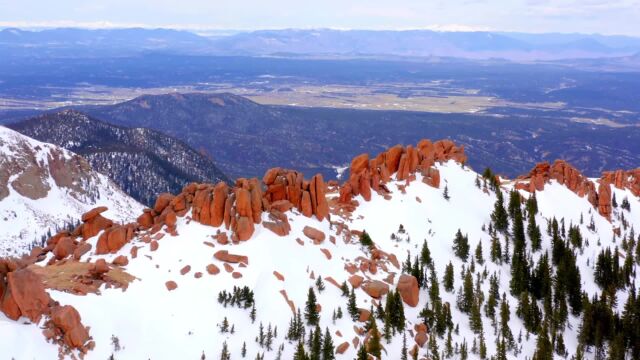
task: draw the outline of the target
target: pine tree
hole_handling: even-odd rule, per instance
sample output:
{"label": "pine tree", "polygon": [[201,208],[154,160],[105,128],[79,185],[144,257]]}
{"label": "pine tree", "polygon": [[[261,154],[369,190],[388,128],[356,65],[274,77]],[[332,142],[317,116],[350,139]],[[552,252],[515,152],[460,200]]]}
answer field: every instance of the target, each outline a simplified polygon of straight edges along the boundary
{"label": "pine tree", "polygon": [[420,256],[420,260],[423,264],[428,265],[432,265],[432,260],[430,251],[427,242],[427,240],[425,239],[422,246]]}
{"label": "pine tree", "polygon": [[504,201],[502,193],[499,189],[496,191],[497,199],[494,205],[494,210],[491,216],[494,226],[497,231],[505,232],[508,228],[508,215],[504,207]]}
{"label": "pine tree", "polygon": [[484,264],[484,260],[482,247],[482,243],[483,242],[479,241],[475,251],[475,258],[478,263],[478,264],[482,265]]}
{"label": "pine tree", "polygon": [[408,354],[406,337],[406,333],[403,333],[403,341],[401,351],[401,355],[400,360],[408,360]]}
{"label": "pine tree", "polygon": [[334,346],[332,338],[328,328],[326,328],[326,329],[323,341],[322,350],[322,355],[321,359],[324,360],[335,360],[334,350]]}
{"label": "pine tree", "polygon": [[449,292],[453,291],[454,287],[454,271],[452,263],[451,264],[451,260],[447,266],[446,265],[445,272],[443,282],[444,287],[447,292]]}
{"label": "pine tree", "polygon": [[228,350],[227,342],[225,341],[224,341],[220,356],[220,360],[230,360],[231,358],[231,356]]}
{"label": "pine tree", "polygon": [[246,356],[247,351],[246,346],[246,342],[243,342],[243,344],[241,350],[241,354],[242,358],[245,358]]}
{"label": "pine tree", "polygon": [[315,283],[319,293],[321,293],[325,288],[325,286],[321,276],[318,276]]}
{"label": "pine tree", "polygon": [[448,186],[446,183],[445,186],[443,193],[443,196],[445,200],[449,201],[450,199],[448,188]]}
{"label": "pine tree", "polygon": [[349,288],[346,281],[343,281],[340,288],[342,292],[342,296],[348,297],[349,295]]}
{"label": "pine tree", "polygon": [[368,248],[372,248],[374,245],[373,241],[369,235],[364,229],[362,233],[360,236],[360,243],[364,246]]}
{"label": "pine tree", "polygon": [[514,212],[513,230],[514,246],[511,264],[511,275],[512,275],[510,283],[511,293],[516,296],[527,289],[529,277],[527,257],[526,256],[524,228],[522,218],[522,214],[519,208]]}
{"label": "pine tree", "polygon": [[[356,360],[368,360],[368,354],[365,348],[364,344],[362,345],[361,345],[357,353],[357,357]],[[293,359],[296,360],[298,359]]]}
{"label": "pine tree", "polygon": [[294,356],[293,360],[309,360],[309,359],[306,352],[305,351],[303,343],[301,339],[298,343]]}
{"label": "pine tree", "polygon": [[317,300],[314,289],[310,287],[308,292],[308,296],[305,308],[305,319],[307,320],[307,324],[312,325],[317,325],[319,322],[319,314],[317,308]]}
{"label": "pine tree", "polygon": [[355,292],[353,286],[349,295],[347,309],[353,321],[357,321],[359,317],[359,311],[357,306]]}
{"label": "pine tree", "polygon": [[460,229],[458,229],[453,242],[453,247],[455,254],[465,262],[468,258],[469,248],[468,240],[467,236],[463,236]]}
{"label": "pine tree", "polygon": [[458,294],[458,299],[457,301],[458,307],[461,311],[466,313],[470,313],[474,297],[473,281],[472,276],[470,271],[466,271],[464,276],[463,285]]}
{"label": "pine tree", "polygon": [[368,342],[367,347],[368,353],[381,359],[381,352],[382,348],[381,341],[376,322],[375,317],[371,316],[369,320],[369,328],[371,332],[371,335]]}
{"label": "pine tree", "polygon": [[529,210],[528,215],[527,233],[530,239],[531,243],[532,250],[535,252],[541,249],[541,232],[539,227],[536,222],[535,218],[535,214]]}
{"label": "pine tree", "polygon": [[470,314],[470,327],[473,332],[477,334],[481,333],[483,329],[482,318],[480,311],[480,306],[479,301],[473,299]]}
{"label": "pine tree", "polygon": [[491,261],[497,264],[501,264],[502,262],[502,252],[501,245],[500,241],[497,236],[493,235],[492,234],[491,243]]}
{"label": "pine tree", "polygon": [[322,333],[320,328],[317,324],[315,328],[311,337],[311,344],[309,354],[309,360],[321,360],[322,352]]}
{"label": "pine tree", "polygon": [[432,303],[439,302],[440,302],[439,283],[437,275],[434,268],[430,268],[430,278],[429,293],[430,299]]}

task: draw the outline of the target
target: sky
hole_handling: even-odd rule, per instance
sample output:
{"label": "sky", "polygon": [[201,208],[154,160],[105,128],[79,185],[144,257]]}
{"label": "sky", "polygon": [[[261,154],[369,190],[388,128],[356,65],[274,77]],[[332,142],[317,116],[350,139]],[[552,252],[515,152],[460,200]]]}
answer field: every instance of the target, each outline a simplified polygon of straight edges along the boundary
{"label": "sky", "polygon": [[514,31],[534,33],[549,32],[617,34],[640,36],[640,0],[170,0],[0,0],[0,27],[89,27],[93,28],[110,27],[161,27],[196,30],[219,29],[251,30],[256,29],[304,28],[371,29],[410,29]]}

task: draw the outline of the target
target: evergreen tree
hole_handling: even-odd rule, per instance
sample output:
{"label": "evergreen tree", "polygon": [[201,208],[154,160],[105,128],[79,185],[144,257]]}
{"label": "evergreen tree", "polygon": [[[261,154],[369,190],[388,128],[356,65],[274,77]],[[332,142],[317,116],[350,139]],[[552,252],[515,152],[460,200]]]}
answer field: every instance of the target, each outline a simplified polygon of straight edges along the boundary
{"label": "evergreen tree", "polygon": [[348,302],[347,310],[353,321],[357,321],[359,317],[359,311],[356,302],[356,297],[355,292],[353,286],[349,295]]}
{"label": "evergreen tree", "polygon": [[477,246],[475,250],[475,258],[478,263],[478,264],[482,265],[484,264],[484,260],[482,247],[482,243],[483,242],[479,241]]}
{"label": "evergreen tree", "polygon": [[312,325],[317,325],[319,322],[319,315],[317,307],[317,300],[314,289],[310,287],[308,292],[308,296],[305,308],[305,319],[307,320],[307,324]]}
{"label": "evergreen tree", "polygon": [[224,341],[220,356],[220,360],[231,360],[231,356],[229,352],[227,343],[228,342]]}
{"label": "evergreen tree", "polygon": [[[429,293],[430,299],[432,303],[439,302],[440,302],[439,289],[439,283],[437,275],[434,268],[430,268],[430,278]],[[402,302],[401,298],[399,302]]]}
{"label": "evergreen tree", "polygon": [[535,218],[535,214],[529,210],[528,215],[527,233],[530,239],[531,243],[532,250],[535,252],[541,249],[541,232],[539,227],[536,222]]}
{"label": "evergreen tree", "polygon": [[468,240],[467,236],[463,236],[459,228],[453,242],[453,247],[455,254],[465,262],[468,258],[469,248]]}
{"label": "evergreen tree", "polygon": [[382,348],[381,341],[376,322],[375,317],[371,316],[369,320],[369,328],[371,332],[371,335],[368,342],[367,347],[368,353],[380,359],[381,357],[381,352]]}
{"label": "evergreen tree", "polygon": [[420,260],[422,264],[429,265],[427,266],[432,265],[432,260],[430,251],[427,242],[427,240],[425,239],[422,246],[420,256]]}
{"label": "evergreen tree", "polygon": [[369,235],[364,229],[362,233],[360,236],[360,243],[364,246],[368,248],[372,248],[374,245],[373,241]]}
{"label": "evergreen tree", "polygon": [[454,271],[452,263],[451,264],[451,260],[447,266],[446,265],[445,272],[443,282],[444,287],[447,292],[449,292],[453,291],[454,287]]}
{"label": "evergreen tree", "polygon": [[510,286],[512,294],[517,295],[526,290],[528,286],[528,280],[529,276],[528,269],[528,264],[526,256],[524,228],[522,218],[522,214],[519,208],[514,212],[513,231],[514,243],[513,254],[511,264],[511,279]]}
{"label": "evergreen tree", "polygon": [[304,345],[301,339],[298,343],[296,350],[296,352],[294,354],[293,360],[309,360],[309,358],[304,348]]}
{"label": "evergreen tree", "polygon": [[[356,360],[368,360],[368,354],[364,345],[365,344],[361,345],[357,353],[357,357]],[[294,360],[296,360],[295,358]]]}
{"label": "evergreen tree", "polygon": [[309,360],[321,360],[322,352],[322,347],[323,343],[322,338],[322,333],[320,328],[317,324],[315,328],[311,337],[311,344],[309,354]]}
{"label": "evergreen tree", "polygon": [[325,289],[325,286],[321,276],[319,275],[317,278],[315,283],[317,288],[320,293]]}
{"label": "evergreen tree", "polygon": [[322,355],[321,359],[324,360],[335,360],[334,350],[334,346],[332,338],[328,328],[326,328],[322,347]]}
{"label": "evergreen tree", "polygon": [[408,354],[406,338],[406,333],[403,333],[403,344],[401,350],[401,355],[400,360],[408,360]]}
{"label": "evergreen tree", "polygon": [[472,276],[470,271],[466,271],[463,282],[463,286],[458,293],[458,297],[457,301],[458,307],[461,311],[466,313],[470,313],[473,301],[474,296],[473,281]]}
{"label": "evergreen tree", "polygon": [[448,189],[448,185],[446,183],[445,186],[443,193],[443,196],[445,200],[449,201],[450,199],[450,197]]}
{"label": "evergreen tree", "polygon": [[501,264],[502,262],[502,252],[501,245],[500,241],[497,236],[493,235],[492,234],[491,243],[491,261],[497,264]]}
{"label": "evergreen tree", "polygon": [[491,218],[494,224],[494,228],[498,231],[502,232],[506,232],[508,228],[509,223],[508,222],[508,215],[504,207],[504,201],[502,193],[499,189],[496,191],[497,199],[494,205],[494,210],[492,214],[491,213]]}
{"label": "evergreen tree", "polygon": [[247,350],[246,347],[246,342],[243,342],[243,344],[241,350],[241,355],[243,359],[244,357],[245,359]]}

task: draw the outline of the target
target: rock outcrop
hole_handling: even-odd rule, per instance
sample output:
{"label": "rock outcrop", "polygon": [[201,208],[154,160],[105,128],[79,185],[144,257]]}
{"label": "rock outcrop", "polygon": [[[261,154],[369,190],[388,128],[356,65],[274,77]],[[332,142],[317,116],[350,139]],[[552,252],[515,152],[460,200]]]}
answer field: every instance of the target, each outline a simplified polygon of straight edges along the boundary
{"label": "rock outcrop", "polygon": [[515,188],[531,192],[542,191],[547,183],[552,180],[556,181],[581,197],[586,197],[590,204],[603,216],[609,220],[611,216],[611,198],[610,179],[615,180],[616,174],[604,176],[599,182],[597,191],[595,183],[585,176],[578,170],[563,160],[556,160],[552,165],[547,162],[539,163],[533,168],[527,176],[522,176],[516,179]]}
{"label": "rock outcrop", "polygon": [[457,147],[451,140],[443,140],[433,143],[428,140],[421,140],[416,147],[410,145],[406,147],[399,145],[394,146],[370,159],[368,154],[362,154],[354,158],[351,163],[349,179],[341,186],[339,200],[340,204],[349,204],[354,196],[361,195],[365,201],[370,201],[372,191],[379,192],[385,189],[385,184],[389,182],[395,173],[395,180],[402,180],[411,181],[414,173],[419,172],[423,175],[425,183],[438,188],[440,181],[439,171],[432,166],[437,162],[445,162],[451,160],[464,164],[467,159],[464,153],[464,147]]}

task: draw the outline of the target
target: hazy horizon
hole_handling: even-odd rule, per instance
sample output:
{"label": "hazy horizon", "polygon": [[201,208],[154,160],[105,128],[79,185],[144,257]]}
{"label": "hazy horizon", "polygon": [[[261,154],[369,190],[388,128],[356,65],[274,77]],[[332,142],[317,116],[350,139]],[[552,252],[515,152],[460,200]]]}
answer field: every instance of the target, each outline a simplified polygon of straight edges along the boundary
{"label": "hazy horizon", "polygon": [[290,0],[276,0],[269,2],[224,0],[213,2],[204,2],[197,0],[186,0],[181,2],[140,0],[100,2],[87,3],[79,0],[68,0],[61,2],[49,2],[41,0],[26,0],[19,3],[8,0],[0,0],[0,27],[37,28],[75,27],[86,28],[127,28],[131,27],[166,28],[196,31],[200,30],[243,31],[269,29],[314,29],[321,28],[359,30],[395,30],[416,29],[454,31],[475,31],[615,35],[640,36],[637,20],[640,16],[640,0],[514,0],[463,0],[423,2],[412,0],[399,0],[391,4],[381,0],[365,1],[357,0],[346,3],[335,0],[309,3]]}

